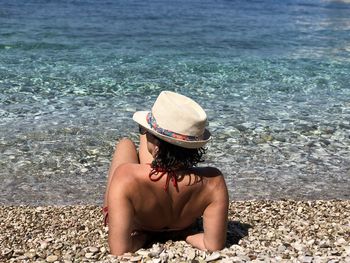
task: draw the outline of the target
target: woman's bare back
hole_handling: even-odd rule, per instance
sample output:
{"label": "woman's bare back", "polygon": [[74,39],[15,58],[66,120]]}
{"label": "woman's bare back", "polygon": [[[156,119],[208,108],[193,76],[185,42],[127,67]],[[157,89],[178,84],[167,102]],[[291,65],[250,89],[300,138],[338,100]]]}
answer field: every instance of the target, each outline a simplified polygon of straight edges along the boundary
{"label": "woman's bare back", "polygon": [[[171,184],[165,189],[167,173],[157,181],[151,181],[149,177],[152,168],[147,164],[133,164],[129,163],[118,166],[112,180],[108,199],[109,209],[110,224],[109,229],[109,243],[116,246],[110,248],[115,251],[131,251],[134,243],[141,242],[137,236],[131,237],[135,231],[164,231],[185,229],[196,221],[198,217],[203,216],[203,222],[206,233],[199,233],[188,237],[186,241],[199,248],[209,250],[215,250],[221,248],[225,241],[228,200],[228,196],[225,181],[220,171],[214,168],[193,168],[186,171],[180,171],[176,173],[177,181],[177,188]],[[114,238],[120,242],[113,242]]]}
{"label": "woman's bare back", "polygon": [[[153,178],[160,179],[152,182],[149,176],[151,169],[149,165],[145,165],[129,164],[128,170],[134,172],[136,188],[139,188],[138,193],[132,196],[132,202],[137,215],[134,220],[136,229],[143,230],[160,231],[163,229],[168,229],[176,230],[183,229],[194,223],[196,219],[202,216],[205,209],[212,200],[218,185],[222,184],[223,177],[220,171],[214,168],[207,167],[199,168],[193,168],[183,171],[179,171],[175,172],[176,184],[169,183],[166,188],[168,174],[154,174]],[[139,183],[143,187],[138,187]]]}

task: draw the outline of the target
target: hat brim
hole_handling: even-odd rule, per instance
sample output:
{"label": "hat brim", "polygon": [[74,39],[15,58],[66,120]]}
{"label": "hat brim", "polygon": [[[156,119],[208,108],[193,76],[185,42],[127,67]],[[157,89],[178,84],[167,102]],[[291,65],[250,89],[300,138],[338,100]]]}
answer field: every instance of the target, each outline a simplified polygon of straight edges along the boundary
{"label": "hat brim", "polygon": [[185,148],[194,149],[202,147],[211,139],[211,134],[206,128],[201,140],[191,141],[182,140],[177,138],[170,137],[159,133],[151,128],[149,124],[147,122],[147,118],[146,118],[149,112],[150,111],[137,111],[139,112],[135,112],[133,116],[133,120],[143,127],[149,132],[160,139],[172,144]]}

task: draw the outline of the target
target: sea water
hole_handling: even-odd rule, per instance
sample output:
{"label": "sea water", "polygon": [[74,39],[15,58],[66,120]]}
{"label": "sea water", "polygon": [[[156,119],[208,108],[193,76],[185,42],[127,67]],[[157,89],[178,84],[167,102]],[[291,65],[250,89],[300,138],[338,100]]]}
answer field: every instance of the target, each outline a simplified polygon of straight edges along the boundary
{"label": "sea water", "polygon": [[207,112],[212,139],[207,148],[206,163],[220,168],[226,179],[232,200],[293,198],[300,199],[349,199],[350,192],[350,1],[312,0],[251,0],[182,0],[178,1],[154,0],[147,1],[135,0],[87,0],[83,1],[69,0],[56,1],[52,0],[0,0],[0,204],[73,204],[84,203],[101,204],[109,165],[116,141],[125,136],[137,140],[137,126],[131,118],[134,111],[150,109],[157,95],[164,90],[176,91],[192,98],[199,102]]}

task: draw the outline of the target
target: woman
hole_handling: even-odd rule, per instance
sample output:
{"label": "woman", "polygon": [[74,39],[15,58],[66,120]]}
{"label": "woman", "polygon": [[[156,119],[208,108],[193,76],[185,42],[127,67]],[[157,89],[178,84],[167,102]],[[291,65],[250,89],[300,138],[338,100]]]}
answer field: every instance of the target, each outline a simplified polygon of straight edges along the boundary
{"label": "woman", "polygon": [[169,91],[165,91],[160,93],[150,112],[146,111],[136,112],[133,118],[140,126],[140,145],[138,154],[135,146],[131,140],[123,139],[118,144],[111,164],[105,199],[105,212],[108,217],[110,253],[117,255],[135,251],[144,245],[150,232],[157,232],[182,230],[191,226],[199,217],[203,216],[203,233],[189,234],[184,240],[200,250],[213,251],[221,249],[225,246],[226,235],[228,204],[228,197],[227,188],[222,174],[218,169],[209,167],[195,167],[206,151],[202,148],[210,139],[210,132],[205,128],[207,119],[205,112],[197,103],[185,96]]}

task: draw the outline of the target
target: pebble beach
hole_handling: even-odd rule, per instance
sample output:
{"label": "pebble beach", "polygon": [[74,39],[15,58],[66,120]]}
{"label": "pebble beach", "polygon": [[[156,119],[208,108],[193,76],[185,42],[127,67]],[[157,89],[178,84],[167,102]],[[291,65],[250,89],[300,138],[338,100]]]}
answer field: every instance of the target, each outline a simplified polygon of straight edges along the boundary
{"label": "pebble beach", "polygon": [[223,250],[211,253],[207,253],[193,248],[181,240],[170,240],[156,241],[148,246],[133,253],[128,253],[117,257],[110,255],[107,241],[108,227],[103,227],[103,219],[100,207],[95,205],[71,206],[0,206],[0,226],[1,230],[0,241],[0,262],[153,262],[350,262],[350,200],[310,201],[296,201],[292,200],[274,201],[262,200],[264,201],[231,201],[229,210],[227,240],[226,246]]}
{"label": "pebble beach", "polygon": [[[186,1],[112,1],[104,0],[68,1],[26,0],[0,1],[0,262],[202,262],[350,262],[350,57],[349,32],[350,2],[345,0],[225,1],[198,0]],[[104,226],[100,202],[105,191],[107,173],[116,142],[126,136],[138,142],[137,126],[131,119],[135,111],[148,110],[160,92],[165,90],[175,91],[194,99],[205,109],[213,139],[208,145],[205,165],[219,167],[225,177],[231,199],[228,222],[227,244],[223,250],[210,253],[197,250],[175,236],[155,236],[145,248],[116,257],[109,254],[108,227]]]}

